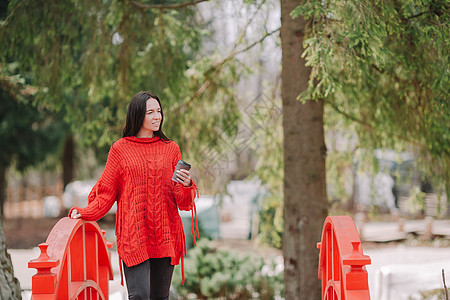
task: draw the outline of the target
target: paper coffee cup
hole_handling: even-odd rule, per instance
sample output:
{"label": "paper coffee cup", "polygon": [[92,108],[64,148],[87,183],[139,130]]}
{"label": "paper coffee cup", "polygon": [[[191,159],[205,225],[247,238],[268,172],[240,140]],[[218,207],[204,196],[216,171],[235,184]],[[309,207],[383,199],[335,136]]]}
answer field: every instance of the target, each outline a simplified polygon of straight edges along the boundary
{"label": "paper coffee cup", "polygon": [[191,166],[190,164],[182,160],[179,160],[177,163],[177,164],[172,177],[172,180],[176,182],[180,182],[177,179],[177,171],[181,169],[190,170]]}

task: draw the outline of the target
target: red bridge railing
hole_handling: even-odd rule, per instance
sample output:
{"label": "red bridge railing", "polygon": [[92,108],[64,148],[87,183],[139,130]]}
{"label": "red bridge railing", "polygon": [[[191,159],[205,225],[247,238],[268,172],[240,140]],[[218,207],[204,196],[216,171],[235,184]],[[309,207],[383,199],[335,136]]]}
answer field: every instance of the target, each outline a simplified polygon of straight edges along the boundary
{"label": "red bridge railing", "polygon": [[[104,300],[108,299],[109,291],[108,281],[113,279],[110,253],[108,249],[112,247],[112,243],[106,241],[103,232],[96,222],[90,222],[66,217],[62,219],[54,226],[45,243],[40,244],[41,253],[38,258],[30,261],[28,267],[37,269],[37,273],[32,278],[32,300],[69,299],[91,299]],[[328,216],[324,223],[321,242],[316,245],[320,250],[318,275],[322,282],[322,300],[357,300],[370,299],[368,284],[368,276],[365,266],[371,263],[370,257],[363,254],[360,239],[353,219],[348,216]]]}
{"label": "red bridge railing", "polygon": [[110,260],[111,256],[108,250],[114,245],[104,239],[105,232],[101,230],[96,222],[90,222],[66,217],[62,219],[54,226],[45,243],[40,244],[41,253],[39,257],[29,262],[28,267],[37,269],[37,273],[32,278],[32,300],[69,299],[104,299],[108,299],[109,293],[108,281],[114,279]]}
{"label": "red bridge railing", "polygon": [[348,300],[352,299],[357,300],[370,299],[368,283],[368,275],[365,266],[371,263],[370,257],[363,254],[361,243],[355,224],[352,218],[348,216],[328,216],[325,221],[323,228],[321,242],[316,245],[320,250],[318,275],[322,282],[322,300]]}

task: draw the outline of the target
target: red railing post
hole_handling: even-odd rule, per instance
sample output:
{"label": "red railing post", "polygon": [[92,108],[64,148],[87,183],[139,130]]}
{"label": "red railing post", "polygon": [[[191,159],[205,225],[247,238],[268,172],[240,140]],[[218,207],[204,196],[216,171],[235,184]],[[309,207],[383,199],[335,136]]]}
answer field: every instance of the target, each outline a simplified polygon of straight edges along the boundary
{"label": "red railing post", "polygon": [[37,268],[37,273],[32,278],[32,300],[64,300],[68,299],[87,300],[91,299],[100,300],[106,300],[109,296],[109,282],[113,277],[111,262],[111,255],[109,251],[113,244],[105,240],[105,232],[101,230],[96,222],[71,219],[66,217],[62,219],[54,226],[45,243],[39,245],[41,252],[39,258],[29,261],[28,268]]}
{"label": "red railing post", "polygon": [[32,277],[32,289],[33,295],[41,295],[40,299],[49,299],[52,297],[46,297],[43,295],[47,295],[51,296],[55,292],[56,288],[57,279],[57,275],[51,272],[51,269],[59,265],[60,261],[58,260],[50,259],[47,253],[47,249],[49,245],[45,243],[41,243],[39,246],[41,252],[39,258],[32,260],[28,263],[28,267],[37,269],[37,273]]}
{"label": "red railing post", "polygon": [[351,243],[353,247],[352,253],[348,255],[343,258],[343,265],[350,265],[350,271],[346,275],[346,290],[359,290],[368,289],[368,273],[362,267],[371,263],[370,257],[359,252],[359,247],[361,243],[358,241],[352,241]]}
{"label": "red railing post", "polygon": [[321,242],[317,243],[318,250],[320,248],[318,277],[322,280],[322,300],[363,300],[370,299],[368,280],[368,274],[364,266],[371,263],[370,257],[363,254],[360,239],[354,222],[352,218],[348,216],[328,216],[325,221],[322,232]]}

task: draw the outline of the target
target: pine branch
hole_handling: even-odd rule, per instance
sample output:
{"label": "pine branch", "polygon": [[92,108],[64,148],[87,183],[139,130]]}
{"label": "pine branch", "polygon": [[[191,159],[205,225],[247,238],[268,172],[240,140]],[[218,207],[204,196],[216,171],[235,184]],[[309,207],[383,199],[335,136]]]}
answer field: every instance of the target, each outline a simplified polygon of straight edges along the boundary
{"label": "pine branch", "polygon": [[177,9],[184,8],[190,6],[195,5],[202,2],[207,2],[211,0],[197,0],[195,1],[182,3],[170,4],[143,4],[135,1],[131,1],[132,4],[141,9],[162,9],[160,10],[169,9]]}
{"label": "pine branch", "polygon": [[[335,111],[343,116],[348,119],[352,121],[361,125],[369,130],[375,131],[378,130],[375,126],[364,121],[355,116],[344,111],[339,108],[336,104],[331,101],[329,101],[325,100],[325,102],[331,106]],[[425,146],[416,141],[412,140],[409,138],[396,133],[393,133],[393,135],[402,140],[406,142],[417,146],[422,148],[426,148]]]}
{"label": "pine branch", "polygon": [[410,16],[406,19],[408,20],[419,17],[427,13],[429,13],[429,11],[425,11],[421,12],[415,15]]}
{"label": "pine branch", "polygon": [[12,18],[14,15],[15,11],[21,8],[21,6],[26,4],[26,1],[21,1],[23,2],[20,2],[9,12],[7,16],[3,21],[1,25],[2,29],[2,33],[3,35],[3,31],[6,30],[8,24],[11,17]]}
{"label": "pine branch", "polygon": [[[204,74],[206,75],[215,72],[215,73],[219,72],[224,65],[234,57],[239,54],[245,52],[249,50],[255,46],[261,43],[268,37],[280,31],[280,27],[270,32],[268,32],[258,40],[249,45],[243,49],[234,51],[224,58],[212,65]],[[187,103],[180,103],[179,106],[184,105],[189,106],[193,104],[195,99],[199,99],[202,94],[206,91],[213,81],[214,76],[206,76],[207,77],[205,80],[192,96]]]}
{"label": "pine branch", "polygon": [[243,28],[240,33],[238,38],[237,38],[234,46],[233,49],[236,49],[242,40],[246,33],[248,28],[253,21],[254,20],[254,16],[260,11],[263,4],[265,4],[265,1],[261,1],[261,2],[257,7],[254,12],[252,16],[248,18],[248,22],[247,23]]}
{"label": "pine branch", "polygon": [[[266,32],[266,34],[257,41],[256,41],[248,46],[240,50],[237,50],[228,55],[228,56],[217,62],[206,71],[205,74],[208,74],[212,72],[216,72],[220,71],[221,67],[224,65],[234,57],[239,54],[247,51],[264,41],[266,38],[279,31],[281,29],[279,28],[276,29],[270,32]],[[207,88],[211,83],[212,79],[211,81],[212,76],[205,81],[195,93],[192,98],[194,99],[199,97],[200,95],[204,93]],[[192,100],[191,102],[188,103],[192,103]]]}
{"label": "pine branch", "polygon": [[237,55],[241,53],[247,52],[249,50],[255,46],[261,43],[268,37],[280,31],[280,27],[270,32],[266,32],[266,34],[258,40],[254,42],[248,46],[240,50],[237,50],[233,52],[226,57],[214,64],[207,72],[214,70],[220,67]]}
{"label": "pine branch", "polygon": [[336,112],[340,114],[346,118],[363,126],[367,128],[368,129],[375,130],[375,127],[372,125],[360,119],[355,116],[348,113],[342,110],[333,102],[325,99],[325,102],[331,106]]}

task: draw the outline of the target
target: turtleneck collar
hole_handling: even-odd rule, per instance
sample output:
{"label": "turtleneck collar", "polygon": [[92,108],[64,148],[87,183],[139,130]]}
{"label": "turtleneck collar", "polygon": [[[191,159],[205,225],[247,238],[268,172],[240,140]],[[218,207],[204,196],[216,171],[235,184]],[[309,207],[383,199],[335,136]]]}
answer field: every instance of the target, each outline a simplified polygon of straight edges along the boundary
{"label": "turtleneck collar", "polygon": [[125,139],[132,142],[141,143],[153,143],[159,141],[160,139],[159,137],[155,136],[152,138],[139,138],[135,136],[128,136],[123,138]]}

